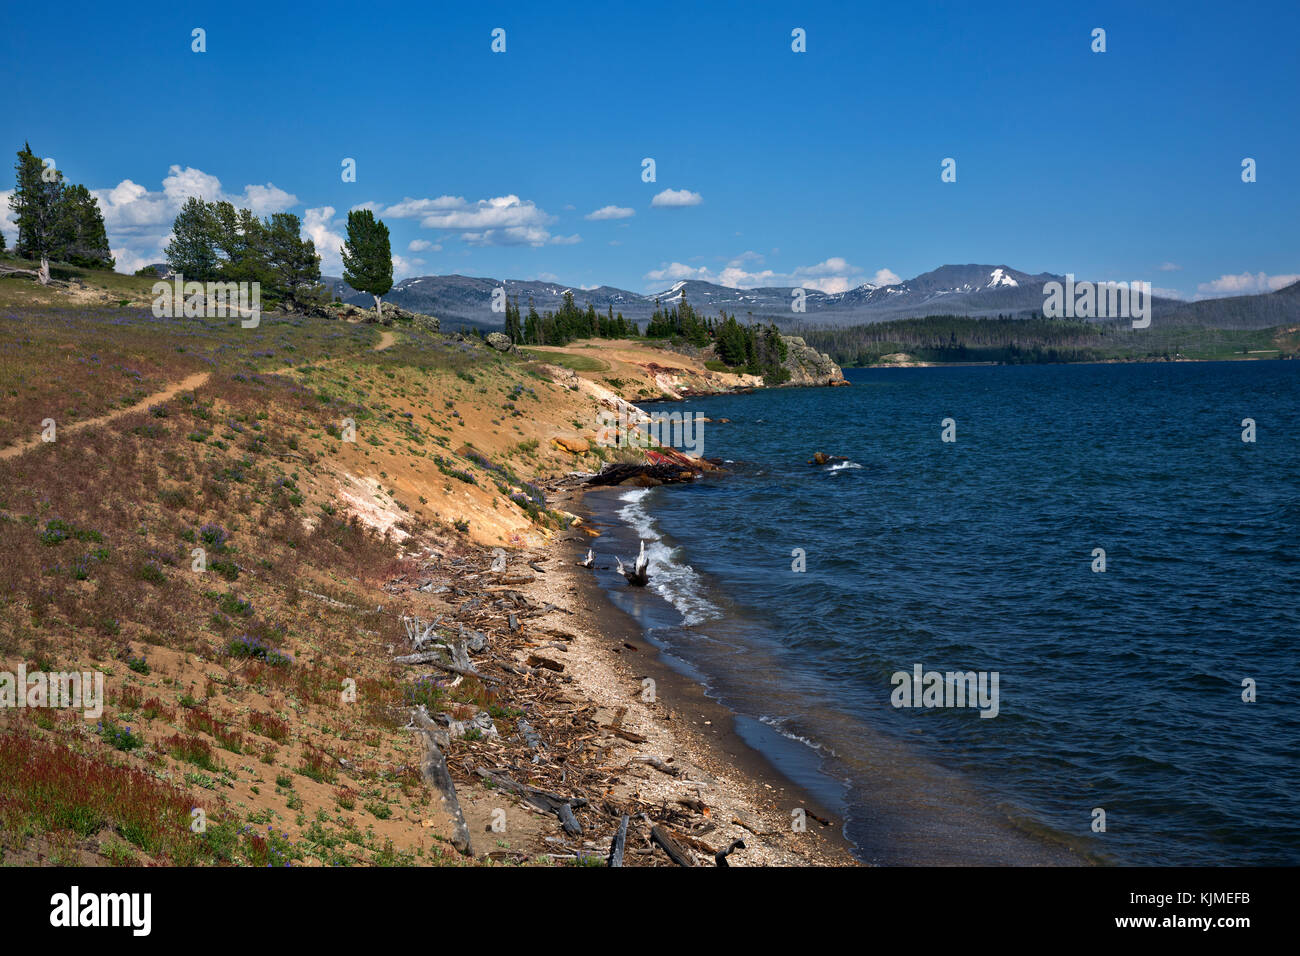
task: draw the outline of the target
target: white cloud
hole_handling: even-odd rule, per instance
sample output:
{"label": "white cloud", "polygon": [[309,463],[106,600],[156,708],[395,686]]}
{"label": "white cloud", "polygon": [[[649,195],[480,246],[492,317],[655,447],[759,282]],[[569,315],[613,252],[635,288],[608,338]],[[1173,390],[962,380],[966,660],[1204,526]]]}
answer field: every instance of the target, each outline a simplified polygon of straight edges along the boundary
{"label": "white cloud", "polygon": [[303,221],[303,233],[313,241],[317,253],[321,258],[321,274],[339,276],[342,272],[341,248],[346,240],[344,233],[345,224],[334,220],[336,209],[330,206],[305,209]]}
{"label": "white cloud", "polygon": [[[243,193],[225,193],[217,177],[194,168],[172,165],[163,183],[163,193],[178,209],[185,199],[194,196],[210,201],[228,200],[237,208],[247,208],[259,216],[265,216],[271,213],[284,211],[298,203],[297,197],[271,184],[246,186]],[[129,183],[125,181],[118,188]]]}
{"label": "white cloud", "polygon": [[9,205],[9,200],[12,195],[12,190],[0,191],[0,229],[6,237],[8,247],[11,251],[17,240],[17,225]]}
{"label": "white cloud", "polygon": [[1300,280],[1300,274],[1269,275],[1261,271],[1254,274],[1247,272],[1235,275],[1226,274],[1210,282],[1198,284],[1198,298],[1253,294],[1275,291]]}
{"label": "white cloud", "polygon": [[677,281],[685,279],[698,279],[702,281],[716,281],[706,267],[693,268],[682,263],[672,262],[665,265],[659,269],[650,271],[644,275],[647,280],[658,281]]}
{"label": "white cloud", "polygon": [[[764,257],[751,251],[733,258],[718,272],[704,266],[692,266],[677,262],[666,263],[644,275],[652,291],[660,283],[687,280],[705,281],[731,288],[748,289],[763,287],[801,287],[831,294],[845,291],[861,284],[861,269],[850,264],[843,257],[832,257],[810,266],[799,267],[787,273],[769,269],[754,270],[747,264],[753,262],[761,263]],[[872,280],[875,285],[890,284],[900,281],[894,273],[887,269],[879,269]]]}
{"label": "white cloud", "polygon": [[680,190],[666,189],[653,197],[651,207],[682,207],[698,205],[702,203],[701,194],[684,189]]}
{"label": "white cloud", "polygon": [[522,200],[515,194],[469,202],[463,197],[443,196],[432,199],[416,199],[408,197],[384,210],[386,217],[417,219],[423,228],[460,232],[464,240],[471,245],[544,245],[551,241],[551,235],[545,227],[556,220],[530,200]]}
{"label": "white cloud", "polygon": [[287,210],[298,203],[298,198],[271,183],[246,185],[241,193],[226,192],[217,177],[195,168],[171,165],[159,191],[153,191],[127,178],[112,188],[90,190],[98,201],[119,273],[133,271],[141,266],[165,260],[164,249],[170,237],[172,222],[185,200],[193,195],[209,201],[228,201],[238,208],[248,208],[260,217]]}
{"label": "white cloud", "polygon": [[442,248],[441,244],[434,243],[427,240],[419,239],[411,241],[408,245],[408,250],[413,252],[428,251],[441,252]]}
{"label": "white cloud", "polygon": [[1172,262],[1164,262],[1159,267],[1160,271],[1170,272],[1177,271],[1181,271],[1181,266]]}
{"label": "white cloud", "polygon": [[394,281],[398,281],[416,274],[417,268],[425,264],[425,260],[421,258],[414,258],[408,259],[399,255],[394,255],[392,257]]}
{"label": "white cloud", "polygon": [[629,218],[635,215],[635,209],[627,207],[621,207],[613,205],[608,205],[589,213],[584,217],[588,220],[597,221]]}
{"label": "white cloud", "polygon": [[115,261],[115,272],[132,274],[143,267],[164,260],[161,256],[152,257],[147,255],[140,255],[127,248],[111,248],[111,254]]}

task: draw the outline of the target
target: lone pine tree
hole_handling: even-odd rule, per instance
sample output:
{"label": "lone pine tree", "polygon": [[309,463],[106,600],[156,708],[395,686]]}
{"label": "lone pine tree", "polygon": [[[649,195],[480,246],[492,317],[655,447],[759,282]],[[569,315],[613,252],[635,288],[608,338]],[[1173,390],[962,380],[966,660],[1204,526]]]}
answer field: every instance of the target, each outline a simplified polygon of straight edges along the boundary
{"label": "lone pine tree", "polygon": [[354,289],[371,294],[375,300],[377,315],[382,320],[382,298],[393,286],[392,259],[388,227],[366,208],[349,212],[347,228],[348,240],[341,249],[344,267],[343,280]]}

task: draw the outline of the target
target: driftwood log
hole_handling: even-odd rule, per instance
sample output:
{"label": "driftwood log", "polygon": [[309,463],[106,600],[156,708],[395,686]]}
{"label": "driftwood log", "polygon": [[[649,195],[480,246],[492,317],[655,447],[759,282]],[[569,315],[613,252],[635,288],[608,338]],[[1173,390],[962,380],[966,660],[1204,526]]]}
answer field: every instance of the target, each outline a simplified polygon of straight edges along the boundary
{"label": "driftwood log", "polygon": [[678,483],[690,481],[703,472],[678,465],[623,463],[612,463],[606,465],[601,471],[586,480],[588,486],[610,486],[620,484],[631,479],[651,479],[660,483]]}
{"label": "driftwood log", "polygon": [[498,679],[483,674],[470,667],[463,667],[443,662],[437,652],[429,651],[393,658],[394,663],[411,665],[420,664],[428,665],[441,670],[482,681],[492,683],[499,683]]}
{"label": "driftwood log", "polygon": [[620,819],[618,828],[612,840],[608,862],[608,867],[622,867],[626,844],[629,816],[625,814]]}
{"label": "driftwood log", "polygon": [[415,721],[421,729],[424,738],[426,751],[421,770],[424,780],[439,793],[454,823],[452,844],[462,855],[473,856],[473,850],[469,829],[464,818],[455,789],[448,770],[445,758],[434,737],[436,727],[421,707],[415,711]]}
{"label": "driftwood log", "polygon": [[672,861],[681,867],[695,867],[694,861],[690,856],[678,843],[666,828],[655,824],[651,829],[651,840],[662,848]]}
{"label": "driftwood log", "polygon": [[742,839],[737,839],[725,848],[717,852],[715,856],[715,862],[718,867],[729,867],[730,865],[727,861],[728,856],[737,849],[745,849],[746,845]]}
{"label": "driftwood log", "polygon": [[501,789],[517,794],[527,803],[544,812],[555,814],[565,831],[575,836],[583,833],[581,825],[573,813],[573,809],[586,806],[588,801],[584,798],[572,799],[519,782],[503,774],[480,767],[475,770],[484,780]]}
{"label": "driftwood log", "polygon": [[642,755],[631,759],[631,762],[645,763],[653,767],[661,772],[670,776],[677,777],[682,773],[681,769],[670,765],[660,758],[652,755]]}

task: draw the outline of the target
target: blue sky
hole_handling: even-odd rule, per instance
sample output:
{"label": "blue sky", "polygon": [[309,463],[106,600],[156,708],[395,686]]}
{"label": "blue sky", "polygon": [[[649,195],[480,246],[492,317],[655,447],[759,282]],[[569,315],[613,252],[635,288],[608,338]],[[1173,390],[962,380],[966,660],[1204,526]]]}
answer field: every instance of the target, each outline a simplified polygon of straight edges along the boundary
{"label": "blue sky", "polygon": [[[225,2],[201,4],[63,5],[57,29],[41,17],[9,20],[0,41],[0,76],[7,92],[0,145],[16,151],[24,141],[99,195],[120,270],[159,260],[176,208],[187,194],[222,195],[265,214],[284,208],[301,216],[332,273],[348,209],[369,203],[391,227],[397,275],[453,273],[654,290],[691,277],[741,286],[799,284],[829,291],[917,274],[947,263],[981,262],[1096,279],[1143,280],[1186,297],[1270,288],[1300,273],[1299,5],[1292,3],[967,4],[957,3],[566,4],[315,3],[307,12]],[[957,182],[940,182],[941,161],[956,159]],[[1257,161],[1257,182],[1240,180],[1245,156]],[[492,29],[506,30],[506,53],[491,52]],[[1092,30],[1106,29],[1106,53],[1092,53]],[[206,30],[206,53],[190,51],[195,27]],[[807,53],[790,49],[795,27],[806,30]],[[341,161],[357,162],[357,182],[342,182]],[[656,161],[656,182],[641,181],[645,156]],[[609,206],[622,218],[588,218]]]}

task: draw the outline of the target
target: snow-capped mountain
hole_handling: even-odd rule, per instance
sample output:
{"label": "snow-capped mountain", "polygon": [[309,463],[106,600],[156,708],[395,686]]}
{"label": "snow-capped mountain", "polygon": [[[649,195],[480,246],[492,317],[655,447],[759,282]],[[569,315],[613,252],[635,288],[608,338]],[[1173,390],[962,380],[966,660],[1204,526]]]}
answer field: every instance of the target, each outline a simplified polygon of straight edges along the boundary
{"label": "snow-capped mountain", "polygon": [[[611,308],[629,320],[648,321],[657,301],[664,307],[677,303],[683,293],[694,309],[710,317],[724,311],[743,321],[773,321],[783,327],[804,323],[846,325],[939,314],[1026,316],[1043,310],[1045,282],[1062,281],[1063,276],[1046,273],[1031,275],[1003,265],[947,265],[890,286],[865,283],[838,294],[802,289],[803,313],[794,312],[791,305],[799,298],[794,287],[733,288],[697,280],[681,280],[655,293],[643,294],[607,286],[586,289],[550,282],[467,277],[458,275],[412,277],[397,283],[386,298],[399,306],[439,317],[446,329],[464,325],[498,328],[504,316],[491,310],[492,290],[501,286],[526,312],[530,298],[538,312],[558,309],[565,292],[571,292],[580,309],[590,303],[602,314]],[[369,306],[373,299],[348,288],[339,278],[326,278],[325,283],[347,301]],[[1174,306],[1173,300],[1156,299],[1156,311]]]}

